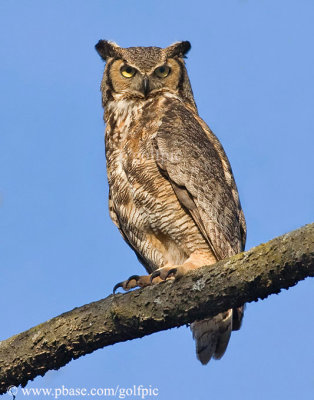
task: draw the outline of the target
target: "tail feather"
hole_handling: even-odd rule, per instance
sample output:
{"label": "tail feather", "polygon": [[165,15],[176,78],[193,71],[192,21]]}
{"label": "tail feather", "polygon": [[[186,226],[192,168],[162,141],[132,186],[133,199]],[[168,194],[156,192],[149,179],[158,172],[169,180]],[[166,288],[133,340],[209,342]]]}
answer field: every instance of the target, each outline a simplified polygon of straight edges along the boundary
{"label": "tail feather", "polygon": [[204,365],[208,363],[212,357],[215,359],[220,359],[225,352],[230,338],[233,325],[233,310],[229,309],[228,311],[218,314],[212,318],[194,322],[191,326],[191,329],[193,333],[193,337],[196,342],[196,349],[197,357],[201,362]]}
{"label": "tail feather", "polygon": [[232,330],[234,331],[239,330],[241,326],[244,313],[245,305],[242,306],[237,308],[234,308],[233,311],[233,315]]}

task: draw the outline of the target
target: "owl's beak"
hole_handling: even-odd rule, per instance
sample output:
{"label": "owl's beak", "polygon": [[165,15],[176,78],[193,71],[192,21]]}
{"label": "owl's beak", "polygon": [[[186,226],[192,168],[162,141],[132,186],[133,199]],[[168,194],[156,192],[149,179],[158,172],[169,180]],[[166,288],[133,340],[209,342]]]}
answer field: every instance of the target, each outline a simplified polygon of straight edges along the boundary
{"label": "owl's beak", "polygon": [[144,76],[142,84],[142,90],[145,96],[146,97],[150,89],[149,86],[149,78],[146,76]]}

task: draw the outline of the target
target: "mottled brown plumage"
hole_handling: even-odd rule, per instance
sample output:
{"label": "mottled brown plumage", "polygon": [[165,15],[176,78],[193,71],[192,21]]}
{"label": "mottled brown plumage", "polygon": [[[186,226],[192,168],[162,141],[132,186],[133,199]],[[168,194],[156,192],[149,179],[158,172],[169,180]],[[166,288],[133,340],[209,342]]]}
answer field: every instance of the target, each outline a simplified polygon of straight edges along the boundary
{"label": "mottled brown plumage", "polygon": [[[105,140],[109,189],[109,204],[110,216],[126,241],[135,252],[151,277],[135,277],[120,284],[125,289],[141,286],[167,278],[169,273],[179,276],[194,268],[234,255],[244,249],[246,228],[237,190],[229,162],[219,141],[198,114],[184,61],[184,55],[190,48],[189,42],[178,42],[164,49],[156,47],[140,47],[122,48],[111,42],[101,40],[96,46],[97,51],[106,62],[106,66],[101,86],[106,126]],[[222,313],[213,318],[196,322],[191,326],[196,343],[198,357],[204,365],[211,357],[220,358],[226,349],[232,329],[240,329],[243,311],[239,308]]]}

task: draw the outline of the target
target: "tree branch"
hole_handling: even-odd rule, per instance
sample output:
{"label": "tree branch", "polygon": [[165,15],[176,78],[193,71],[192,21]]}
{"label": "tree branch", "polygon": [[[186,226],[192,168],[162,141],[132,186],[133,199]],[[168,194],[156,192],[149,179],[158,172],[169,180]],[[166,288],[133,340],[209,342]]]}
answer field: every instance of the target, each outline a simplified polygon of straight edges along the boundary
{"label": "tree branch", "polygon": [[279,293],[281,289],[290,287],[307,277],[314,276],[314,224],[311,224],[247,251],[208,267],[203,267],[175,281],[169,281],[124,294],[111,295],[104,299],[75,309],[52,319],[31,329],[0,342],[0,394],[5,392],[12,385],[26,385],[28,381],[39,375],[43,376],[49,369],[58,369],[74,359],[108,345],[145,336],[155,332],[190,323],[197,319],[213,316],[218,313],[245,303],[262,299],[273,293]]}

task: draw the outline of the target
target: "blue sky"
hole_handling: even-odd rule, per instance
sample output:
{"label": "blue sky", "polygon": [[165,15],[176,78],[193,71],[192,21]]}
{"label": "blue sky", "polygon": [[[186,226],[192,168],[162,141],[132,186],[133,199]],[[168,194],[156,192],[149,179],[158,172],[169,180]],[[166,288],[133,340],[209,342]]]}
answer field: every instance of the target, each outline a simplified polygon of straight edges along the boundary
{"label": "blue sky", "polygon": [[[110,220],[107,209],[107,188],[103,139],[104,128],[99,88],[104,64],[93,48],[99,39],[112,39],[122,46],[147,45],[166,46],[177,40],[190,40],[193,46],[186,61],[200,114],[220,139],[232,164],[248,226],[247,249],[313,221],[314,201],[313,173],[314,95],[313,89],[314,67],[313,36],[314,3],[310,0],[293,1],[289,0],[161,1],[156,2],[139,0],[125,2],[92,0],[47,1],[31,0],[18,2],[3,0],[0,4],[0,111],[0,204],[1,340],[73,308],[107,296],[115,283],[143,269]],[[248,306],[241,331],[234,333],[224,358],[205,367],[196,360],[192,338],[188,328],[175,329],[106,348],[72,362],[58,371],[52,371],[30,383],[28,387],[46,388],[71,387],[103,388],[141,385],[159,388],[158,400],[171,399],[312,399],[314,391],[314,355],[313,280],[309,279],[289,290]]]}

